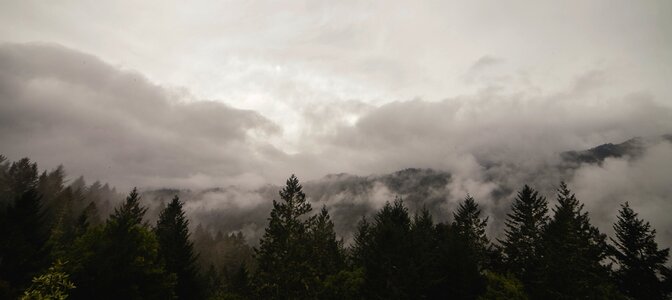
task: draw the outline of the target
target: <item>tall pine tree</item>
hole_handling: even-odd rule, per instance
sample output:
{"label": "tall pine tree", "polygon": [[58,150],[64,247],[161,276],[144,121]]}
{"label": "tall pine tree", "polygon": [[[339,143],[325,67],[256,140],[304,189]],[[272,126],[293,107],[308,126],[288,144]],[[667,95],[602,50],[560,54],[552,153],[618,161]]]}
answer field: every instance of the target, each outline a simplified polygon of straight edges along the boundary
{"label": "tall pine tree", "polygon": [[465,199],[460,203],[458,208],[454,215],[453,229],[459,238],[463,240],[469,247],[476,261],[478,261],[481,268],[485,267],[490,248],[490,242],[486,235],[486,230],[488,218],[489,217],[481,218],[481,210],[473,197],[467,195]]}
{"label": "tall pine tree", "polygon": [[315,219],[307,215],[312,209],[310,204],[307,200],[297,177],[293,175],[286,181],[286,186],[279,192],[281,201],[273,201],[273,208],[270,215],[269,223],[261,240],[259,248],[255,249],[258,263],[258,268],[256,276],[259,297],[274,299],[301,299],[314,298],[318,291],[315,281],[314,272],[311,265],[310,237],[309,230]]}
{"label": "tall pine tree", "polygon": [[412,256],[413,256],[411,240],[411,219],[401,199],[397,198],[392,204],[388,202],[376,215],[372,224],[364,223],[360,224],[360,231],[355,248],[363,256],[359,259],[364,269],[364,283],[363,290],[366,297],[377,299],[387,299],[391,298],[402,299],[410,299],[413,287],[410,281],[413,264]]}
{"label": "tall pine tree", "polygon": [[134,188],[124,203],[120,205],[108,219],[105,225],[92,228],[75,242],[70,258],[72,265],[70,274],[78,287],[71,292],[74,299],[170,299],[174,297],[175,275],[166,271],[164,264],[158,254],[159,244],[155,234],[143,220],[144,215],[147,209],[140,205],[140,196]]}
{"label": "tall pine tree", "polygon": [[334,230],[334,225],[326,208],[323,206],[316,218],[310,229],[310,234],[311,238],[310,245],[311,247],[310,252],[312,269],[319,282],[319,288],[318,297],[322,299],[328,298],[333,299],[336,293],[329,287],[325,286],[325,282],[329,276],[333,276],[343,269],[345,265],[344,256],[344,252],[342,242],[336,238],[336,234]]}
{"label": "tall pine tree", "polygon": [[424,206],[421,211],[415,214],[412,220],[410,234],[410,239],[412,255],[411,256],[413,261],[410,274],[411,294],[424,297],[428,294],[429,288],[434,278],[433,270],[436,262],[436,254],[437,242],[435,228],[433,219],[429,211]]}
{"label": "tall pine tree", "polygon": [[517,196],[512,205],[512,210],[507,216],[505,223],[505,238],[500,241],[502,246],[502,251],[504,255],[506,269],[522,281],[529,292],[538,286],[538,280],[540,273],[539,265],[542,254],[541,246],[542,242],[543,232],[548,220],[548,212],[547,201],[545,197],[539,195],[537,191],[525,185],[522,190],[518,192]]}
{"label": "tall pine tree", "polygon": [[435,226],[436,230],[437,247],[434,257],[434,270],[428,299],[475,299],[485,291],[486,283],[479,264],[473,252],[473,246],[465,240],[459,232],[450,224],[439,223]]}
{"label": "tall pine tree", "polygon": [[38,180],[37,165],[26,158],[24,158],[11,164],[4,175],[4,183],[0,197],[5,206],[1,208],[3,212],[0,234],[0,296],[13,298],[17,296],[18,289],[22,289],[28,286],[33,276],[48,264],[48,251],[46,244],[48,233],[41,210],[42,206],[41,196],[37,188]]}
{"label": "tall pine tree", "polygon": [[194,254],[193,245],[189,238],[188,221],[183,210],[183,204],[176,195],[165,209],[160,213],[155,230],[159,245],[159,255],[164,261],[168,272],[176,274],[177,278],[176,289],[176,294],[179,299],[198,299],[203,298],[197,279],[196,255]]}
{"label": "tall pine tree", "polygon": [[554,214],[544,233],[543,254],[543,260],[542,265],[544,274],[540,294],[532,296],[536,298],[553,299],[609,299],[614,297],[614,287],[610,284],[608,268],[601,264],[607,254],[606,236],[600,233],[597,228],[590,224],[588,213],[583,211],[583,206],[569,189],[565,183],[561,182],[557,192],[557,204],[554,210]]}
{"label": "tall pine tree", "polygon": [[619,288],[624,294],[635,299],[669,299],[670,293],[670,270],[665,266],[669,255],[669,248],[659,250],[655,238],[656,232],[647,221],[638,218],[638,214],[634,212],[627,202],[621,206],[617,222],[613,226],[616,238],[610,240],[614,243],[613,257],[618,266],[614,274]]}

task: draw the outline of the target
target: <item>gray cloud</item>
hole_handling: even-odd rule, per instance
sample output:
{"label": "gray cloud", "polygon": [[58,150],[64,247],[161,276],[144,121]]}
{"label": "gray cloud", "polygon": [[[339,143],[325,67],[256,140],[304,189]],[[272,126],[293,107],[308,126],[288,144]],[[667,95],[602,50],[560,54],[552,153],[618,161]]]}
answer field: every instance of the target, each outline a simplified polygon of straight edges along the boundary
{"label": "gray cloud", "polygon": [[[501,216],[508,207],[506,199],[523,182],[533,183],[552,198],[552,189],[561,178],[570,181],[604,229],[612,221],[616,202],[637,196],[643,190],[646,200],[665,208],[670,199],[662,181],[650,183],[626,177],[622,173],[641,174],[649,167],[658,178],[669,178],[670,167],[654,161],[668,159],[670,147],[657,146],[636,160],[610,160],[601,166],[582,166],[575,175],[556,170],[561,151],[589,148],[605,142],[620,142],[635,136],[655,136],[672,132],[672,113],[668,100],[645,87],[625,90],[619,84],[626,76],[611,68],[585,68],[565,84],[550,90],[538,89],[533,84],[503,88],[489,79],[480,79],[479,90],[439,101],[386,99],[380,103],[355,97],[357,88],[348,81],[331,80],[333,74],[347,74],[376,86],[394,86],[422,79],[407,75],[422,69],[413,63],[400,65],[378,53],[356,54],[340,66],[322,66],[318,59],[288,68],[265,63],[287,57],[278,53],[260,55],[259,63],[243,67],[252,72],[234,75],[251,82],[233,95],[259,91],[265,111],[275,111],[273,121],[252,110],[237,109],[219,102],[196,99],[188,90],[162,86],[136,72],[109,64],[94,56],[52,44],[3,44],[0,48],[0,132],[1,152],[15,159],[27,155],[48,169],[63,162],[72,174],[85,174],[87,178],[108,181],[123,188],[133,186],[199,188],[236,185],[223,191],[206,191],[187,207],[193,216],[217,218],[212,209],[224,207],[228,217],[239,214],[242,226],[231,224],[230,228],[257,235],[276,191],[255,188],[266,183],[279,183],[292,172],[306,180],[317,179],[327,173],[384,174],[408,167],[433,168],[450,174],[450,180],[427,195],[436,199],[436,209],[448,213],[467,192],[475,196],[489,215]],[[353,218],[373,210],[400,193],[376,180],[359,193],[329,188],[315,192],[314,203],[328,205],[336,210],[356,212],[346,216],[338,213],[337,222],[352,226]],[[655,218],[655,223],[666,236],[671,225],[648,204],[637,202],[646,217]],[[292,60],[304,53],[291,46],[279,52],[293,53]],[[348,90],[340,94],[323,92],[331,85]],[[388,78],[365,69],[369,68],[393,74]],[[623,192],[627,197],[614,197],[613,190]],[[324,54],[328,58],[339,57],[335,51]],[[598,179],[605,181],[599,188],[592,188]],[[339,186],[325,178],[321,184]],[[287,123],[272,122],[287,116]],[[394,55],[408,54],[406,47]],[[369,45],[364,38],[362,49]],[[631,184],[618,185],[629,179]]]}
{"label": "gray cloud", "polygon": [[[14,158],[27,156],[47,166],[63,163],[75,174],[83,173],[95,179],[107,180],[123,187],[134,185],[214,185],[216,177],[221,179],[244,175],[262,159],[267,159],[269,152],[256,151],[264,136],[277,134],[280,130],[277,126],[255,112],[237,109],[212,101],[192,101],[188,98],[150,82],[140,74],[111,66],[92,56],[51,44],[5,44],[0,47],[0,97],[2,101],[0,112],[0,138],[3,142],[2,152]],[[199,176],[206,177],[204,182],[199,182]]]}
{"label": "gray cloud", "polygon": [[669,213],[672,209],[672,187],[669,179],[672,174],[672,144],[668,141],[662,141],[650,146],[641,158],[633,159],[628,157],[607,159],[602,165],[596,165],[586,164],[577,170],[570,183],[580,199],[586,203],[586,209],[591,212],[591,217],[604,232],[609,234],[613,234],[612,226],[621,204],[628,201],[641,218],[651,222],[652,226],[657,229],[658,239],[662,242],[664,247],[672,247],[672,221],[669,217]]}
{"label": "gray cloud", "polygon": [[[376,172],[387,172],[406,167],[463,168],[470,169],[491,163],[505,163],[525,167],[536,166],[557,159],[557,154],[563,151],[589,148],[607,141],[623,141],[635,136],[651,136],[664,134],[672,131],[672,111],[668,106],[660,104],[645,93],[635,93],[615,98],[602,98],[598,86],[589,91],[583,82],[586,76],[579,76],[576,83],[557,93],[547,94],[525,91],[509,94],[487,90],[473,95],[433,102],[418,100],[388,103],[362,116],[354,126],[344,127],[332,137],[332,152],[327,152],[332,157],[342,155],[347,157],[352,165]],[[477,163],[468,167],[470,159]]]}

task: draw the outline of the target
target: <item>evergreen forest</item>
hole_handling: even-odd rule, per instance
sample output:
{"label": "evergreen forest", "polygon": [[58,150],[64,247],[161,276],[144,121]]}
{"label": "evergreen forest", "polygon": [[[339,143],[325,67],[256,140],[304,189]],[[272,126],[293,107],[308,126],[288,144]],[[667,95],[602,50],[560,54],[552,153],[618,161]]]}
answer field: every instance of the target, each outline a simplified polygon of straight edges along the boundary
{"label": "evergreen forest", "polygon": [[142,205],[140,192],[136,189],[120,192],[106,184],[87,184],[82,177],[69,181],[63,167],[40,172],[36,163],[27,158],[12,162],[0,155],[0,298],[5,299],[671,299],[672,275],[669,265],[669,249],[661,249],[656,241],[656,230],[627,203],[622,203],[617,217],[613,222],[614,236],[607,236],[593,225],[579,195],[575,195],[567,184],[559,182],[552,202],[528,185],[521,186],[511,204],[501,237],[487,236],[488,220],[475,198],[467,194],[450,215],[450,222],[436,222],[428,210],[409,211],[401,198],[391,199],[373,215],[361,217],[352,242],[347,244],[336,234],[328,207],[313,207],[296,176],[290,175],[274,200],[259,245],[249,245],[241,232],[210,231],[188,219],[181,199],[176,195],[158,209],[155,221],[149,221],[150,208]]}

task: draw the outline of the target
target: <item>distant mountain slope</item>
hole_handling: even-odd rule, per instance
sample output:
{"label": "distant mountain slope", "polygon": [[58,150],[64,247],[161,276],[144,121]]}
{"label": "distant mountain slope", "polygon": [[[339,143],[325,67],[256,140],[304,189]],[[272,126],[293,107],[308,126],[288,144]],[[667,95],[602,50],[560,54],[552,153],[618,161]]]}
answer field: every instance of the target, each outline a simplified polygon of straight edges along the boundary
{"label": "distant mountain slope", "polygon": [[650,145],[663,141],[672,142],[672,134],[668,134],[657,137],[647,138],[635,137],[619,144],[607,143],[590,149],[577,151],[567,151],[560,154],[563,161],[567,163],[581,163],[600,164],[607,158],[618,158],[626,156],[637,158],[641,156]]}
{"label": "distant mountain slope", "polygon": [[634,138],[618,144],[607,143],[587,150],[579,151],[569,151],[561,153],[562,159],[567,162],[590,163],[601,163],[605,159],[611,157],[615,157],[617,158],[625,156],[638,157],[645,151],[645,142],[640,138]]}
{"label": "distant mountain slope", "polygon": [[[400,196],[413,214],[424,207],[432,213],[437,221],[449,221],[458,201],[464,198],[462,189],[457,196],[451,187],[456,179],[448,171],[414,168],[408,168],[387,174],[361,176],[343,173],[327,175],[321,179],[302,182],[306,194],[316,212],[324,205],[328,207],[338,233],[347,240],[355,229],[358,221],[365,215],[370,215],[384,205],[385,201],[391,201]],[[168,201],[176,193],[187,202],[186,207],[192,219],[192,225],[202,224],[207,227],[220,229],[225,232],[234,231],[242,231],[253,244],[261,235],[271,209],[273,199],[279,199],[278,192],[282,185],[265,185],[255,190],[247,190],[237,187],[214,188],[197,191],[166,189],[145,191],[144,195],[146,203],[156,203]],[[552,199],[553,188],[560,179],[568,180],[572,178],[573,172],[583,164],[601,164],[605,159],[627,157],[635,159],[641,156],[654,141],[667,140],[672,142],[672,134],[655,139],[634,138],[618,144],[607,143],[587,150],[561,152],[561,164],[556,166],[543,166],[541,170],[520,170],[512,169],[504,175],[486,176],[478,184],[489,184],[495,187],[486,199],[476,199],[484,205],[484,212],[490,214],[494,232],[500,227],[507,212],[510,201],[522,184],[530,184],[542,190],[544,194]],[[526,179],[504,180],[501,176],[511,177],[511,172],[527,172],[529,176],[520,177]],[[489,167],[483,167],[485,173],[491,168],[498,167],[494,165]],[[150,210],[150,215],[155,211],[158,215],[158,210]],[[545,180],[544,185],[540,180]]]}

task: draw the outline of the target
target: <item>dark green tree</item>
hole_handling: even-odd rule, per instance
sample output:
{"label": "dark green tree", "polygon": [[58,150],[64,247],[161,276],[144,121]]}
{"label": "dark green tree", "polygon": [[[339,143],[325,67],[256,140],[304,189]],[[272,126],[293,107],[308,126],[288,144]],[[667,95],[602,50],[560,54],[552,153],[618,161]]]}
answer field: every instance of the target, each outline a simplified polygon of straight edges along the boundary
{"label": "dark green tree", "polygon": [[312,209],[310,204],[307,200],[297,177],[293,175],[286,181],[286,185],[279,193],[281,201],[273,201],[273,208],[270,214],[269,223],[261,240],[259,248],[255,249],[258,266],[256,277],[259,297],[275,299],[301,299],[314,298],[319,290],[311,263],[310,229],[316,218],[308,216]]}
{"label": "dark green tree", "polygon": [[611,238],[613,245],[613,258],[618,268],[614,274],[619,288],[624,294],[635,299],[669,299],[670,291],[669,281],[665,282],[670,271],[665,265],[669,256],[669,248],[659,250],[655,238],[656,232],[648,222],[638,218],[638,214],[634,212],[627,202],[621,206],[617,222],[613,225],[616,239]]}
{"label": "dark green tree", "polygon": [[542,241],[544,229],[548,221],[548,206],[546,198],[539,195],[537,191],[526,185],[519,191],[505,222],[505,237],[500,242],[505,261],[505,266],[507,271],[512,273],[523,282],[528,291],[533,289],[538,286],[538,279],[540,276],[540,265],[542,253]]}
{"label": "dark green tree", "polygon": [[439,223],[436,226],[437,249],[433,258],[434,264],[434,269],[428,299],[475,299],[485,291],[486,285],[486,281],[479,268],[479,264],[474,255],[472,245],[465,240],[450,224]]}
{"label": "dark green tree", "polygon": [[166,271],[163,261],[158,255],[159,245],[156,235],[142,219],[147,209],[140,205],[140,196],[134,188],[124,203],[117,207],[104,225],[91,228],[84,235],[77,239],[69,258],[73,265],[70,273],[77,287],[71,292],[74,299],[170,299],[174,297],[175,275]]}
{"label": "dark green tree", "polygon": [[197,299],[204,298],[197,280],[198,275],[196,261],[197,257],[194,253],[192,242],[189,239],[188,221],[183,210],[183,204],[176,195],[165,209],[160,213],[155,230],[156,235],[159,243],[159,257],[163,259],[168,272],[176,274],[177,278],[176,289],[176,294],[179,299]]}
{"label": "dark green tree", "polygon": [[24,193],[33,190],[37,190],[38,186],[38,171],[36,163],[31,163],[30,159],[26,158],[19,159],[19,161],[12,163],[8,170],[7,181],[10,195],[10,198],[15,198],[22,195]]}
{"label": "dark green tree", "polygon": [[0,197],[5,205],[2,209],[0,236],[0,295],[15,298],[20,290],[26,288],[37,273],[48,266],[48,257],[49,251],[46,246],[48,235],[48,229],[45,225],[42,210],[41,196],[37,188],[38,179],[37,166],[26,157],[10,165],[4,175],[4,186]]}
{"label": "dark green tree", "polygon": [[490,242],[486,235],[486,230],[488,217],[481,218],[481,210],[473,197],[467,195],[465,199],[460,203],[458,208],[454,215],[453,229],[459,238],[468,245],[474,258],[479,264],[481,268],[485,268],[489,256],[490,246]]}
{"label": "dark green tree", "polygon": [[353,235],[353,244],[350,246],[349,251],[348,260],[349,258],[349,264],[360,267],[363,266],[366,258],[369,255],[368,251],[372,249],[372,225],[365,216],[357,223],[356,229]]}
{"label": "dark green tree", "polygon": [[607,256],[606,236],[600,233],[597,228],[590,224],[588,213],[583,211],[583,206],[569,189],[565,183],[561,182],[557,192],[557,204],[554,209],[554,214],[544,233],[543,254],[543,281],[538,294],[533,298],[548,299],[610,299],[615,297],[614,287],[609,281],[609,269],[601,263]]}
{"label": "dark green tree", "polygon": [[334,230],[334,225],[330,218],[329,214],[325,206],[320,211],[310,229],[310,240],[311,264],[318,281],[319,281],[319,288],[318,297],[323,299],[328,298],[333,298],[334,292],[324,284],[327,277],[334,275],[341,271],[345,266],[343,245],[341,241],[336,238],[336,234]]}
{"label": "dark green tree", "polygon": [[361,261],[364,272],[364,283],[362,289],[366,297],[376,299],[386,299],[390,298],[403,299],[410,299],[412,289],[409,275],[412,271],[413,266],[411,236],[411,219],[401,199],[397,198],[392,204],[388,202],[375,216],[373,224],[364,223],[360,225],[360,231],[357,235],[355,249],[362,256],[356,260]]}
{"label": "dark green tree", "polygon": [[410,239],[412,255],[411,256],[412,260],[411,269],[408,275],[411,289],[410,294],[418,296],[418,298],[426,298],[435,275],[433,272],[436,261],[437,242],[434,221],[429,211],[423,207],[420,212],[416,213],[412,220],[410,231]]}

